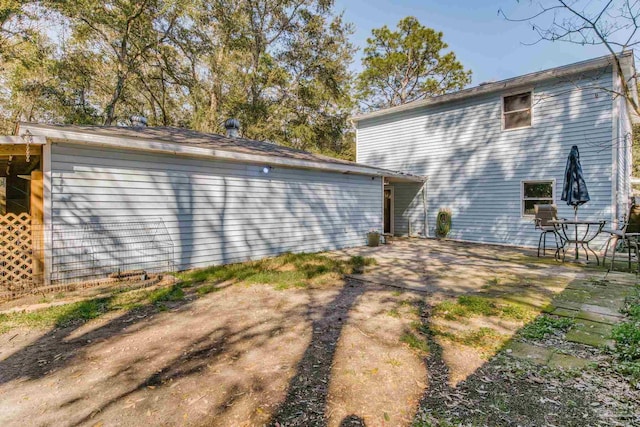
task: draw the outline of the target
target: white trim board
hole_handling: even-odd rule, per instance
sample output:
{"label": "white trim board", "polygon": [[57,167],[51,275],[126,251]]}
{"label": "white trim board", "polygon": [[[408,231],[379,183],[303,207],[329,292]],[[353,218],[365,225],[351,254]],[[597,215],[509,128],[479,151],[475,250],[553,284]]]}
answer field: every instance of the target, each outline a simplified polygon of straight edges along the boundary
{"label": "white trim board", "polygon": [[160,153],[203,158],[214,158],[236,162],[271,165],[286,167],[318,170],[343,173],[351,173],[372,176],[391,177],[405,181],[414,182],[424,182],[426,177],[405,174],[393,171],[356,164],[345,164],[297,159],[284,157],[259,155],[211,148],[207,148],[148,139],[140,139],[101,135],[61,129],[44,128],[37,126],[31,127],[24,123],[21,127],[55,142],[63,142],[100,147]]}

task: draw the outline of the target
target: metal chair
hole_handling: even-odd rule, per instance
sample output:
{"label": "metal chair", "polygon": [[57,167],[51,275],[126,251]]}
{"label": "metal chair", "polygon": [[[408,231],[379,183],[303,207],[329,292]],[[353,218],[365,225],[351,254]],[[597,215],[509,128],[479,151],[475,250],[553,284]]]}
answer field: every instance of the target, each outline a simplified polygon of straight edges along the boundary
{"label": "metal chair", "polygon": [[623,222],[618,230],[603,230],[611,234],[607,240],[604,252],[603,266],[605,265],[608,252],[610,245],[613,248],[612,253],[610,271],[614,269],[615,263],[616,249],[620,240],[626,245],[628,252],[628,268],[631,269],[631,248],[635,248],[636,259],[638,266],[637,273],[640,273],[640,251],[638,239],[640,236],[640,205],[634,204],[630,206],[628,213],[625,217]]}
{"label": "metal chair", "polygon": [[553,233],[556,246],[556,257],[560,249],[560,245],[558,239],[561,237],[557,234],[556,229],[551,221],[558,220],[557,213],[557,209],[556,205],[550,204],[543,204],[539,205],[537,203],[534,207],[534,212],[535,216],[534,220],[536,229],[541,231],[539,240],[537,256],[540,257],[540,250],[542,246],[543,257],[546,253],[546,235],[549,233]]}

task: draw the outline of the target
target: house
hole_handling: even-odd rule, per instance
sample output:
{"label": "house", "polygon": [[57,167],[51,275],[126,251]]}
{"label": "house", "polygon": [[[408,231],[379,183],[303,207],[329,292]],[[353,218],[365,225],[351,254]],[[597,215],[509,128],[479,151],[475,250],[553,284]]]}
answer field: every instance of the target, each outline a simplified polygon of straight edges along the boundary
{"label": "house", "polygon": [[364,245],[368,231],[382,227],[383,181],[422,186],[425,178],[318,155],[269,143],[234,137],[232,121],[228,136],[201,133],[179,128],[74,126],[21,123],[14,137],[0,137],[0,174],[4,178],[6,199],[0,218],[0,234],[7,236],[19,229],[32,231],[19,238],[11,237],[12,253],[0,265],[0,280],[27,280],[38,273],[45,283],[108,275],[120,271],[155,268],[167,270],[167,265],[156,265],[159,259],[181,269],[236,262],[269,256],[288,251],[311,252]]}
{"label": "house", "polygon": [[[618,221],[626,212],[630,194],[632,123],[635,119],[623,98],[614,94],[620,89],[620,77],[612,66],[614,56],[608,56],[495,82],[484,83],[468,89],[353,117],[357,132],[357,160],[359,164],[404,171],[429,178],[426,189],[427,226],[420,211],[421,197],[413,183],[386,183],[385,231],[397,234],[419,234],[426,227],[429,234],[433,236],[436,216],[440,207],[452,210],[451,238],[466,241],[536,247],[539,235],[532,223],[534,204],[556,203],[561,217],[573,218],[573,210],[560,200],[567,157],[573,144],[578,146],[591,201],[579,209],[581,219],[603,219],[610,223]],[[632,51],[618,56],[634,95],[636,91],[635,70]]]}

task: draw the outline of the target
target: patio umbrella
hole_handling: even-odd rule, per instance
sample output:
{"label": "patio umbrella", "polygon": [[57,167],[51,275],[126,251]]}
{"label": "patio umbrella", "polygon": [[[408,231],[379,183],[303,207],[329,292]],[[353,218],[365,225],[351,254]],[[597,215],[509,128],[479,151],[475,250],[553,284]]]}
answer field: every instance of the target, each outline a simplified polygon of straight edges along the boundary
{"label": "patio umbrella", "polygon": [[581,165],[580,163],[578,147],[573,145],[567,160],[562,195],[561,200],[566,201],[568,206],[573,206],[575,218],[577,221],[577,215],[578,207],[590,200]]}

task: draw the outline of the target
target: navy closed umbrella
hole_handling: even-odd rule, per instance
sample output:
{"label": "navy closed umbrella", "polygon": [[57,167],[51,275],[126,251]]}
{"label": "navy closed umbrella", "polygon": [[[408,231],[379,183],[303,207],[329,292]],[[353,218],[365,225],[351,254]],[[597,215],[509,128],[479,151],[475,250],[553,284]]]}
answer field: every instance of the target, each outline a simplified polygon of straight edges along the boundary
{"label": "navy closed umbrella", "polygon": [[568,205],[574,207],[575,218],[577,221],[577,211],[579,206],[589,201],[590,199],[587,187],[585,182],[579,157],[579,152],[578,148],[575,144],[571,149],[567,162],[565,173],[564,182],[561,200],[566,201]]}

